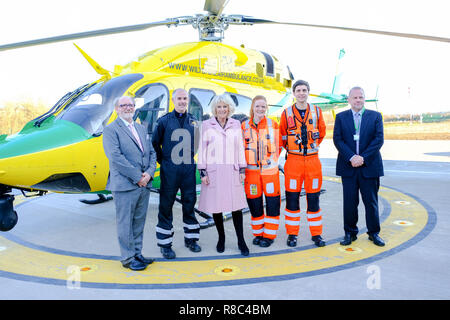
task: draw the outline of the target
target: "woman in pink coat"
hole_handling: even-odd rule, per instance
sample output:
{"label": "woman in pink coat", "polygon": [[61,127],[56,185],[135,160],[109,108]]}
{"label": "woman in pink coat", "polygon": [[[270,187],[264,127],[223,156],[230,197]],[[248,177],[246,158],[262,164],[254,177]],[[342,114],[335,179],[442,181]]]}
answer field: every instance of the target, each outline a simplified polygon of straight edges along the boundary
{"label": "woman in pink coat", "polygon": [[230,117],[234,112],[235,104],[228,94],[213,97],[210,105],[213,116],[202,123],[201,140],[197,168],[199,169],[202,181],[198,210],[212,215],[217,229],[219,238],[216,248],[219,253],[225,252],[225,236],[222,212],[231,212],[241,254],[245,256],[249,255],[249,250],[245,242],[243,234],[243,226],[242,209],[247,207],[245,192],[243,185],[246,164],[243,139],[240,122]]}

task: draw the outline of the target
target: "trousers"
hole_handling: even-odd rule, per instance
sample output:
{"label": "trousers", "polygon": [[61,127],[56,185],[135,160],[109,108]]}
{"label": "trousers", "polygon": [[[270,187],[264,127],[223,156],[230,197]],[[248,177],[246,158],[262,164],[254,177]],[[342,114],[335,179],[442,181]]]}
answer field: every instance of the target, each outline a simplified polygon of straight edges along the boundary
{"label": "trousers", "polygon": [[322,169],[320,161],[317,155],[306,156],[289,154],[284,168],[285,178],[286,205],[285,214],[285,221],[286,231],[288,235],[298,235],[300,227],[300,202],[299,202],[301,190],[303,185],[306,193],[307,203],[307,219],[311,235],[314,236],[322,234],[322,215],[319,203],[319,197],[322,184]]}
{"label": "trousers", "polygon": [[156,229],[157,244],[161,247],[171,247],[172,245],[174,232],[173,227],[173,207],[177,194],[180,189],[181,196],[184,236],[186,241],[195,241],[199,239],[200,226],[194,212],[194,208],[196,201],[196,170],[195,165],[177,165],[169,164],[167,165],[163,163],[160,170],[161,185],[160,190],[160,199],[158,217],[158,221]]}
{"label": "trousers", "polygon": [[141,254],[143,243],[143,234],[146,218],[150,194],[150,190],[146,188],[139,188],[128,191],[118,191],[112,192],[116,209],[116,218],[117,232],[121,256],[121,261],[124,265],[129,262],[137,255]]}
{"label": "trousers", "polygon": [[350,177],[342,177],[344,216],[344,231],[353,235],[358,234],[358,226],[357,228],[358,216],[359,194],[360,192],[365,209],[365,216],[368,234],[380,233],[380,227],[378,203],[378,192],[380,184],[380,180],[379,177],[371,178],[365,178],[360,169],[356,169],[354,175]]}

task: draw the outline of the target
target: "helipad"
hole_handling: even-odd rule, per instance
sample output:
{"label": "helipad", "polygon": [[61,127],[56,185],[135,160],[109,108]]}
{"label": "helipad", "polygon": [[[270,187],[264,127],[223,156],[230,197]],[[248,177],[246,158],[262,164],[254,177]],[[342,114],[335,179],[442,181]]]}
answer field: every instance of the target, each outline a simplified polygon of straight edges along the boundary
{"label": "helipad", "polygon": [[[81,204],[77,200],[83,197],[54,194],[31,200],[17,199],[20,223],[12,232],[0,234],[0,276],[20,280],[68,286],[75,284],[82,287],[136,289],[163,289],[223,286],[292,279],[317,275],[355,267],[385,258],[413,245],[428,235],[436,224],[436,214],[427,204],[413,196],[391,188],[381,187],[380,191],[381,237],[386,240],[386,247],[377,247],[366,238],[364,218],[359,222],[360,232],[357,240],[347,247],[340,246],[339,242],[342,237],[342,209],[340,180],[330,177],[324,177],[324,187],[327,191],[321,197],[321,205],[324,215],[324,237],[328,245],[320,249],[312,245],[303,214],[298,247],[289,249],[285,242],[286,236],[282,217],[276,241],[270,248],[264,249],[251,245],[251,231],[246,229],[246,238],[251,254],[247,257],[242,257],[237,249],[232,223],[226,223],[227,240],[225,254],[219,254],[215,251],[216,235],[214,227],[202,230],[200,244],[203,249],[201,255],[195,255],[182,246],[182,227],[175,228],[175,236],[178,242],[173,244],[178,258],[172,261],[162,259],[156,246],[154,232],[156,204],[151,204],[144,239],[144,255],[156,257],[156,261],[143,272],[136,272],[123,268],[119,262],[113,202],[92,206]],[[181,219],[175,207],[174,221]],[[248,213],[243,223],[249,228]],[[304,210],[306,205],[302,198],[301,205]],[[152,194],[153,202],[158,199]]]}

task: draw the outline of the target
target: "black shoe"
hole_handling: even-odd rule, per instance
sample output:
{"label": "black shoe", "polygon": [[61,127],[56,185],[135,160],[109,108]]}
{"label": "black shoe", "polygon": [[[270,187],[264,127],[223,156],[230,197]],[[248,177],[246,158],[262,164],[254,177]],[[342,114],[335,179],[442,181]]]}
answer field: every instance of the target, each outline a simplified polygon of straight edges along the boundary
{"label": "black shoe", "polygon": [[161,247],[161,252],[164,258],[169,259],[174,259],[176,256],[175,252],[173,251],[171,247]]}
{"label": "black shoe", "polygon": [[249,254],[249,250],[246,244],[245,243],[243,244],[238,244],[238,248],[240,249],[242,255],[244,256],[248,256]]}
{"label": "black shoe", "polygon": [[196,240],[195,240],[189,239],[191,240],[185,240],[185,246],[191,251],[197,253],[201,251],[201,247],[198,245]]}
{"label": "black shoe", "polygon": [[259,244],[261,248],[262,247],[269,247],[274,241],[273,239],[263,238],[262,238]]}
{"label": "black shoe", "polygon": [[340,243],[341,245],[346,246],[350,245],[353,241],[357,240],[357,236],[355,235],[351,235],[350,233],[346,233],[343,240]]}
{"label": "black shoe", "polygon": [[255,245],[259,245],[263,237],[261,236],[256,236],[253,240],[252,244],[253,243]]}
{"label": "black shoe", "polygon": [[132,259],[131,261],[125,264],[123,264],[123,267],[128,268],[134,271],[141,271],[147,268],[147,264],[144,263],[139,261],[136,259]]}
{"label": "black shoe", "polygon": [[297,245],[297,236],[295,235],[289,235],[287,241],[287,245],[290,247],[296,247]]}
{"label": "black shoe", "polygon": [[369,235],[369,240],[372,241],[375,245],[380,246],[385,246],[385,242],[380,238],[378,234],[371,234],[373,235]]}
{"label": "black shoe", "polygon": [[225,243],[226,242],[222,241],[219,240],[216,246],[216,249],[218,253],[223,253],[225,249]]}
{"label": "black shoe", "polygon": [[141,253],[140,255],[136,255],[135,258],[137,260],[148,265],[153,263],[154,261],[154,259],[150,258],[145,258]]}
{"label": "black shoe", "polygon": [[320,235],[316,235],[317,236],[313,236],[311,239],[315,244],[318,247],[324,247],[326,245],[325,241],[323,241],[322,237]]}

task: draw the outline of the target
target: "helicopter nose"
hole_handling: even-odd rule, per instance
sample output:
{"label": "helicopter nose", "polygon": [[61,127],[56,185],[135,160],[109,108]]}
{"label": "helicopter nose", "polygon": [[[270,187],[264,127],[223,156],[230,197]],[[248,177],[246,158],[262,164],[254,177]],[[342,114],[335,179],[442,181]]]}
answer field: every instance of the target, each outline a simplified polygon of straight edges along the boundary
{"label": "helicopter nose", "polygon": [[73,171],[75,146],[80,142],[87,141],[92,137],[82,128],[68,121],[60,120],[51,124],[47,124],[40,127],[26,127],[20,132],[16,134],[8,136],[2,136],[0,142],[0,184],[27,188],[46,179],[54,173],[64,173]]}

